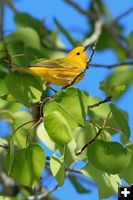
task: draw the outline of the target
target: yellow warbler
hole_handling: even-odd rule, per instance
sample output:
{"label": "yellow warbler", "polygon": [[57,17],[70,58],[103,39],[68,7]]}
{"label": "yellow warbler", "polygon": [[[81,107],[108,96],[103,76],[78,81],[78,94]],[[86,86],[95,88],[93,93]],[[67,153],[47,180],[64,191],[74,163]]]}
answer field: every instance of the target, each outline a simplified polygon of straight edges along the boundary
{"label": "yellow warbler", "polygon": [[[52,84],[59,86],[64,86],[68,84],[74,79],[76,75],[80,72],[86,67],[87,59],[87,55],[86,48],[84,47],[77,47],[68,53],[65,57],[61,58],[53,59],[49,60],[45,60],[38,63],[34,65],[31,65],[27,68],[13,68],[10,70],[14,71],[27,72],[38,76],[42,78],[46,81],[47,81],[47,85]],[[82,74],[82,75],[78,77],[74,83],[74,84],[80,81],[84,76],[84,74]]]}

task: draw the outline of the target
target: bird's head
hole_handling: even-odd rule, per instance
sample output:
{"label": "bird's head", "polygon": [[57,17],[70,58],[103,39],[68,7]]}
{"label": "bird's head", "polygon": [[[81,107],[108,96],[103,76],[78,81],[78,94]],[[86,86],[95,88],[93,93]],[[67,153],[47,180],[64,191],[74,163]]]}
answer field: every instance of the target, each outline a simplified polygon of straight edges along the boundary
{"label": "bird's head", "polygon": [[82,63],[80,62],[85,63],[87,62],[87,53],[85,47],[76,47],[76,48],[69,52],[66,57],[73,60],[77,60],[75,61]]}

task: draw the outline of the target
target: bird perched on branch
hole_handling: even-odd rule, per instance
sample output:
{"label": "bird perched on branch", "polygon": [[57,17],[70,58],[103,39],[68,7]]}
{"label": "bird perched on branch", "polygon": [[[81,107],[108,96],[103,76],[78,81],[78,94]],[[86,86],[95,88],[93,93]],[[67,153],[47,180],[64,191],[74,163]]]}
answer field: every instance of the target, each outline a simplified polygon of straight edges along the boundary
{"label": "bird perched on branch", "polygon": [[[18,68],[12,68],[11,71],[15,71],[24,72],[30,73],[38,76],[42,78],[46,81],[47,81],[47,85],[52,84],[59,86],[65,86],[71,82],[76,76],[79,73],[86,68],[87,60],[87,55],[86,48],[84,47],[76,47],[76,48],[69,52],[65,57],[61,58],[54,59],[41,61],[37,63],[26,68],[22,68],[16,67]],[[79,82],[84,77],[85,73],[83,73],[79,76],[78,76],[74,83],[74,84]]]}

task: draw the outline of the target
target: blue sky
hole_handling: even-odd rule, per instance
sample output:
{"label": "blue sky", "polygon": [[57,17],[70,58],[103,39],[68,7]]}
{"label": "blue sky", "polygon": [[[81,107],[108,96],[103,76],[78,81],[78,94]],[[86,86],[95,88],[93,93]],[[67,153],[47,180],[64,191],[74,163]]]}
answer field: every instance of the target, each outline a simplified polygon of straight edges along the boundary
{"label": "blue sky", "polygon": [[[16,0],[16,6],[20,12],[28,12],[33,16],[39,19],[44,19],[47,25],[51,30],[55,28],[54,22],[53,21],[53,17],[57,18],[62,25],[67,29],[71,31],[74,38],[77,39],[82,39],[82,31],[85,32],[87,31],[89,27],[88,23],[83,15],[80,15],[77,11],[73,9],[69,6],[64,3],[63,0],[51,0],[47,1],[41,0],[35,1],[37,0]],[[89,94],[103,98],[104,98],[103,92],[98,89],[99,85],[99,81],[105,80],[106,76],[112,71],[110,70],[99,68],[92,68],[87,71],[85,78],[78,84],[75,86],[81,89],[86,90]],[[68,180],[67,179],[65,184],[62,188],[57,190],[54,194],[56,196],[61,200],[68,200],[72,197],[76,200],[84,200],[93,199],[97,200],[98,199],[97,195],[97,191],[94,187],[92,194],[87,194],[81,195],[76,192]],[[114,0],[108,1],[110,0],[104,0],[104,1],[110,10],[114,17],[115,17],[122,13],[133,5],[131,0]],[[131,123],[133,120],[133,114],[132,116],[133,109],[132,105],[133,93],[133,87],[130,87],[127,92],[116,104],[121,108],[122,108],[129,113],[129,123],[133,132],[133,126]],[[112,64],[118,61],[116,56],[112,50],[109,49],[103,52],[96,52],[93,58],[93,63]],[[10,31],[14,31],[16,28],[13,22],[13,14],[9,7],[6,8],[5,30]],[[132,29],[133,31],[132,25],[133,13],[121,20],[119,24],[124,24],[126,27],[124,34],[128,36]],[[81,1],[74,0],[77,2],[85,9],[88,7],[89,0],[79,0]],[[68,41],[63,37],[65,36],[60,35],[61,39],[65,46],[70,50],[71,46]],[[113,200],[116,198],[112,197],[108,200]],[[73,30],[81,30],[81,33]],[[118,136],[113,139],[117,140]],[[50,187],[54,186],[51,183]],[[90,190],[92,187],[90,185]]]}

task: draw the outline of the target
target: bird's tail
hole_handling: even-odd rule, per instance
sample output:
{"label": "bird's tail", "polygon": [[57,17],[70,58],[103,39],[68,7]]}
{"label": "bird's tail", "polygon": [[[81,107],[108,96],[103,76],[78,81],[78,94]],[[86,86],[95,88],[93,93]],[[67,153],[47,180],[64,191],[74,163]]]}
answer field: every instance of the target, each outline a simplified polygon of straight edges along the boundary
{"label": "bird's tail", "polygon": [[28,68],[22,68],[16,67],[18,68],[11,68],[11,71],[15,72],[13,71],[26,72],[30,72],[30,69]]}

